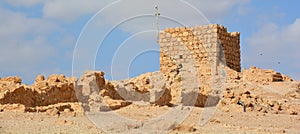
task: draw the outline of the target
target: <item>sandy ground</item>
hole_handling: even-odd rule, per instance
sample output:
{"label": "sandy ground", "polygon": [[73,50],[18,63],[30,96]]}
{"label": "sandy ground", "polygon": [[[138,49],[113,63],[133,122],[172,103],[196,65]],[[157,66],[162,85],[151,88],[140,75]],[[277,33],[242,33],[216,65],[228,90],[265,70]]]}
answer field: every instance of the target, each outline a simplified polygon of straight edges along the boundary
{"label": "sandy ground", "polygon": [[[222,112],[221,110],[217,110],[213,117],[203,126],[198,125],[203,108],[181,107],[182,111],[188,109],[192,109],[192,110],[188,117],[180,124],[178,123],[172,126],[172,130],[168,132],[164,131],[157,131],[146,129],[141,129],[139,125],[132,127],[127,123],[127,130],[117,131],[113,130],[115,127],[108,126],[111,129],[105,128],[98,128],[97,125],[90,120],[92,116],[88,115],[78,114],[76,116],[62,113],[60,116],[53,116],[42,113],[31,113],[9,112],[0,112],[0,133],[148,133],[162,132],[171,133],[300,133],[300,115],[274,114],[269,114],[253,112],[249,112],[243,113],[241,107],[241,112]],[[137,122],[141,122],[158,117],[165,114],[173,108],[167,107],[162,107],[147,105],[144,106],[140,105],[131,105],[116,111],[103,113],[104,114],[114,113],[121,117],[128,119],[131,119]],[[93,115],[98,118],[99,121],[105,121],[105,118],[110,117],[101,114],[97,115]],[[157,122],[156,126],[168,127],[167,122]],[[118,122],[116,119],[110,118],[109,120]],[[121,125],[113,123],[117,128]]]}

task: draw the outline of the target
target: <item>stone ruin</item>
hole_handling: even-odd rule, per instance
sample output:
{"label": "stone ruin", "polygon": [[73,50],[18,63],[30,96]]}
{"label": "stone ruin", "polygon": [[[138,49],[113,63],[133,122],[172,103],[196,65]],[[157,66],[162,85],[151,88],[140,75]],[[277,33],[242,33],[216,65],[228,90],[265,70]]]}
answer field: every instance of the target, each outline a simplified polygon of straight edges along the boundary
{"label": "stone ruin", "polygon": [[[161,47],[160,60],[161,67],[159,72],[148,73],[131,79],[119,81],[109,81],[104,79],[104,73],[100,71],[86,71],[79,79],[75,78],[69,78],[62,75],[50,75],[47,79],[42,75],[38,75],[33,85],[28,85],[22,84],[22,79],[18,77],[14,77],[0,78],[0,111],[46,112],[52,114],[62,113],[65,111],[73,112],[78,111],[107,111],[119,109],[137,102],[143,102],[160,106],[170,106],[179,104],[196,106],[201,107],[221,104],[222,110],[228,111],[238,107],[237,103],[240,99],[244,102],[248,110],[263,112],[297,114],[300,109],[299,105],[294,104],[289,100],[300,99],[300,82],[295,82],[290,78],[272,70],[264,70],[254,67],[250,67],[250,69],[241,71],[240,56],[240,41],[238,32],[227,32],[226,28],[216,24],[211,25],[194,27],[168,28],[160,33],[160,43]],[[263,87],[273,82],[283,82],[281,88],[287,88],[287,92],[280,94],[266,94],[259,96]],[[283,99],[279,100],[268,98],[269,95]],[[219,90],[224,88],[224,93]],[[225,70],[226,76],[223,75]]]}
{"label": "stone ruin", "polygon": [[199,75],[211,74],[211,60],[216,60],[223,56],[222,54],[223,52],[226,61],[226,66],[240,73],[241,69],[240,38],[240,32],[227,32],[226,28],[217,24],[212,24],[210,25],[203,26],[193,27],[195,28],[186,27],[168,28],[160,33],[160,44],[161,48],[160,55],[161,72],[167,75],[172,69],[173,66],[178,66],[178,64],[182,64],[189,63],[194,59],[195,65],[198,70]]}
{"label": "stone ruin", "polygon": [[[215,76],[225,72],[225,68],[227,68],[233,72],[241,72],[240,55],[240,33],[236,32],[227,32],[226,28],[217,24],[212,24],[210,25],[194,27],[195,28],[186,27],[168,28],[160,33],[160,70],[168,79],[169,87],[172,87],[172,96],[177,99],[179,94],[185,94],[181,91],[181,87],[185,90],[193,88],[196,90],[199,88],[199,93],[197,101],[193,104],[197,106],[204,106],[207,98],[211,92],[213,84],[218,85],[216,84],[222,85],[221,81],[214,83],[216,78],[212,78]],[[174,85],[172,81],[175,81],[179,79],[189,84],[185,87],[182,85]],[[193,79],[199,79],[194,87],[191,86]],[[212,105],[216,105],[218,101],[214,101]],[[192,97],[190,96],[185,96],[188,98],[181,98],[182,99],[187,99]],[[193,74],[195,78],[190,78]],[[222,91],[214,91],[219,93]]]}

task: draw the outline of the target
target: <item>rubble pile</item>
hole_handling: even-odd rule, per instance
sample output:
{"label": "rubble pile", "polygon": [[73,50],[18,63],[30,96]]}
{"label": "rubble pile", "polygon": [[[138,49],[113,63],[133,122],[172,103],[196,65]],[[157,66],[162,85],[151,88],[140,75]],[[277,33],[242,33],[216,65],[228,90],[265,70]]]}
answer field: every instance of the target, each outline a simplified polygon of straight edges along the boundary
{"label": "rubble pile", "polygon": [[227,86],[224,92],[222,101],[220,103],[223,111],[242,111],[242,105],[238,103],[242,102],[245,106],[247,111],[255,111],[263,113],[286,114],[297,115],[300,110],[300,103],[296,100],[300,100],[300,82],[294,81],[290,78],[272,70],[265,70],[251,66],[249,70],[245,70],[240,74],[241,76],[240,80],[227,82]]}
{"label": "rubble pile", "polygon": [[283,75],[280,73],[273,70],[266,70],[260,69],[256,67],[250,67],[250,69],[248,70],[244,70],[243,72],[243,76],[246,80],[254,82],[264,83],[269,82],[289,82],[293,81],[290,77]]}

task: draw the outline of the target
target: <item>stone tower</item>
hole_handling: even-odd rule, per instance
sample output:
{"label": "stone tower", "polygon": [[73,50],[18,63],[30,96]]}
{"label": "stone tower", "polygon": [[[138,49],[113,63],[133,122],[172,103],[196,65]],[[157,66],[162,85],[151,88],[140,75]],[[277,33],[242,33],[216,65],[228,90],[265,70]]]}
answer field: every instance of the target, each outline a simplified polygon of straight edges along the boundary
{"label": "stone tower", "polygon": [[[196,78],[200,80],[200,82],[198,81],[195,83],[202,83],[199,85],[186,85],[186,87],[182,86],[180,88],[185,90],[188,89],[199,89],[201,94],[206,96],[210,93],[212,88],[211,84],[213,80],[211,76],[215,76],[216,74],[220,73],[220,68],[222,65],[223,71],[226,67],[226,73],[228,69],[229,70],[239,72],[241,71],[240,56],[240,32],[227,32],[226,28],[217,24],[211,24],[209,25],[193,27],[193,28],[188,27],[184,27],[168,28],[161,32],[160,33],[160,70],[166,77],[168,82],[172,84],[168,85],[172,90],[173,97],[180,93],[179,89],[179,85],[172,85],[173,81],[180,81],[183,79],[189,81],[188,84],[193,82],[189,82]],[[185,71],[185,76],[181,73]],[[193,76],[198,75],[195,77],[191,78],[192,74]]]}
{"label": "stone tower", "polygon": [[[239,72],[241,71],[240,56],[240,32],[227,32],[227,28],[224,27],[217,24],[209,24],[211,25],[200,26],[192,28],[188,27],[167,28],[160,33],[160,69],[163,73],[167,73],[171,70],[174,65],[176,60],[176,64],[180,64],[189,62],[189,61],[194,59],[195,65],[200,73],[208,73],[211,71],[208,66],[211,63],[208,61],[222,57],[222,55],[217,54],[221,52],[224,56],[226,61],[226,66],[233,70]],[[204,67],[207,66],[208,68]]]}

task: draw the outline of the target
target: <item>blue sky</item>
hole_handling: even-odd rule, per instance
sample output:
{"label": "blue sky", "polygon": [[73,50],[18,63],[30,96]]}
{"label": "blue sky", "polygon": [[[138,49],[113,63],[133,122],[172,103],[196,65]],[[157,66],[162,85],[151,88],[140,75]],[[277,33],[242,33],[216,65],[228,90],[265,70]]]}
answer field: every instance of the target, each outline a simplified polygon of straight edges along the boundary
{"label": "blue sky", "polygon": [[22,76],[24,83],[31,84],[39,73],[47,76],[54,73],[63,74],[69,76],[82,74],[84,70],[104,70],[107,79],[122,79],[128,77],[133,77],[143,73],[159,70],[159,47],[156,41],[154,9],[154,5],[158,4],[161,12],[160,29],[168,27],[204,25],[210,23],[217,23],[226,26],[229,31],[241,31],[242,61],[242,67],[256,66],[261,68],[272,69],[300,80],[300,39],[300,18],[298,6],[300,2],[296,0],[285,1],[281,0],[192,0],[110,0],[25,0],[1,0],[0,5],[0,77],[15,76]]}

